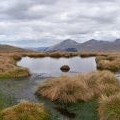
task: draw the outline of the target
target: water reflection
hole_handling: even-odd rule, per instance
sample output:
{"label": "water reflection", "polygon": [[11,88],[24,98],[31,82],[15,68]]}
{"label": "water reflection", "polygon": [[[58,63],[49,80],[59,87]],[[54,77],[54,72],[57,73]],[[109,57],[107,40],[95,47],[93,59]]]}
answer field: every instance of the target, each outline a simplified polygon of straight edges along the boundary
{"label": "water reflection", "polygon": [[[48,57],[42,58],[33,58],[25,57],[23,58],[22,59],[22,60],[18,62],[18,65],[24,67],[29,68],[30,72],[33,73],[45,76],[59,76],[63,74],[68,74],[79,73],[79,72],[81,73],[88,72],[96,70],[96,66],[95,59],[94,57],[88,58],[72,57],[74,58],[63,58],[57,59]],[[70,69],[69,73],[63,73],[60,69],[60,67],[63,65],[67,65],[71,68]]]}

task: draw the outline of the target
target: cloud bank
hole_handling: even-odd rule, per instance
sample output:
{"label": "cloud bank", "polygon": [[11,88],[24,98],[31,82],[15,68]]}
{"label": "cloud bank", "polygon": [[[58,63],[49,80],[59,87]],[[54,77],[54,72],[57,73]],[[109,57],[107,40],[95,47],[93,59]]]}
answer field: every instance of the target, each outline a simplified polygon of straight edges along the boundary
{"label": "cloud bank", "polygon": [[107,40],[112,40],[120,37],[120,1],[118,0],[4,0],[0,0],[0,35],[0,43],[4,43],[9,44],[21,46],[30,46],[34,47],[43,46],[47,46],[58,43],[59,42],[65,39],[70,38],[75,40],[78,42],[82,42],[86,41],[90,39]]}

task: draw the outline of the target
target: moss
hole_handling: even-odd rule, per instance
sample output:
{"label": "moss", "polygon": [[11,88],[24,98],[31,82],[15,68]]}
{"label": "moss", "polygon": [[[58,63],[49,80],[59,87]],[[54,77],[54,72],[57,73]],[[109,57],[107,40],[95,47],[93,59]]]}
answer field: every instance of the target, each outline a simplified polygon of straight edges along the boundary
{"label": "moss", "polygon": [[20,68],[16,68],[18,69],[14,69],[10,71],[6,72],[0,74],[0,79],[6,79],[15,78],[28,77],[30,75],[28,69]]}
{"label": "moss", "polygon": [[13,101],[11,97],[5,97],[1,92],[0,94],[0,111],[7,107],[13,103]]}
{"label": "moss", "polygon": [[74,113],[75,115],[75,116],[74,120],[98,120],[98,116],[97,109],[98,105],[96,100],[92,100],[94,101],[84,102],[83,102],[72,104],[69,108],[68,106],[68,110],[70,113]]}

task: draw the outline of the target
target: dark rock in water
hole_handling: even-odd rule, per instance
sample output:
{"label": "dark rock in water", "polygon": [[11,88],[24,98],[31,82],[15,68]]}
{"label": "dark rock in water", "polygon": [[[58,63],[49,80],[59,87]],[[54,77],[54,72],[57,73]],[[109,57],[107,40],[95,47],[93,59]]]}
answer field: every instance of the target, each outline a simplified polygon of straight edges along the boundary
{"label": "dark rock in water", "polygon": [[67,65],[64,65],[59,69],[63,72],[68,72],[70,69],[71,68]]}

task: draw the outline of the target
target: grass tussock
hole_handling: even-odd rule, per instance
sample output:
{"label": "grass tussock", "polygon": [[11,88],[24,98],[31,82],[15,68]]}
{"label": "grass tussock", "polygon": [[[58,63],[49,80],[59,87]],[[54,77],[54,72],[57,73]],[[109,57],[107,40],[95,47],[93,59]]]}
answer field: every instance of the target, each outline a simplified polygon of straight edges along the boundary
{"label": "grass tussock", "polygon": [[98,108],[100,120],[120,120],[120,93],[113,95],[109,97],[105,96],[102,96],[99,102],[99,108]]}
{"label": "grass tussock", "polygon": [[66,102],[64,103],[71,102],[77,102],[79,100],[83,100],[85,101],[89,99],[90,98],[90,94],[85,95],[84,93],[88,93],[88,90],[84,88],[86,88],[87,87],[85,83],[84,82],[84,81],[79,84],[78,85],[78,81],[77,80],[73,80],[69,77],[60,77],[62,78],[53,79],[55,80],[50,80],[46,81],[43,85],[40,86],[37,92],[38,95],[41,95],[48,98],[53,101]]}
{"label": "grass tussock", "polygon": [[120,58],[119,53],[118,55],[114,55],[110,56],[111,55],[104,57],[106,56],[102,57],[104,56],[100,56],[96,57],[97,68],[101,70],[106,70],[104,69],[110,70],[116,72],[120,69]]}
{"label": "grass tussock", "polygon": [[5,55],[1,55],[0,58],[0,78],[11,78],[24,77],[29,76],[29,72],[28,69],[19,67],[16,65],[16,62],[21,59],[21,56],[13,54],[8,54],[7,56]]}
{"label": "grass tussock", "polygon": [[103,72],[98,71],[96,72],[94,72],[86,74],[81,75],[77,75],[73,77],[69,77],[65,76],[59,78],[51,79],[53,80],[48,80],[41,85],[39,87],[36,93],[37,93],[37,95],[45,97],[51,100],[52,101],[56,101],[65,103],[69,103],[81,101],[88,101],[99,97],[103,94],[109,96],[119,91],[120,90],[118,84],[118,83],[115,77],[111,72],[107,71],[101,71]]}
{"label": "grass tussock", "polygon": [[12,107],[7,108],[5,109],[1,112],[1,116],[2,120],[49,120],[49,116],[43,105],[34,103],[26,102],[23,102],[19,103],[19,104]]}
{"label": "grass tussock", "polygon": [[95,72],[85,75],[85,77],[84,77],[87,82],[88,85],[90,89],[94,94],[95,97],[99,97],[104,94],[105,95],[109,96],[119,91],[120,90],[118,81],[115,76],[114,74],[109,71],[99,71]]}

